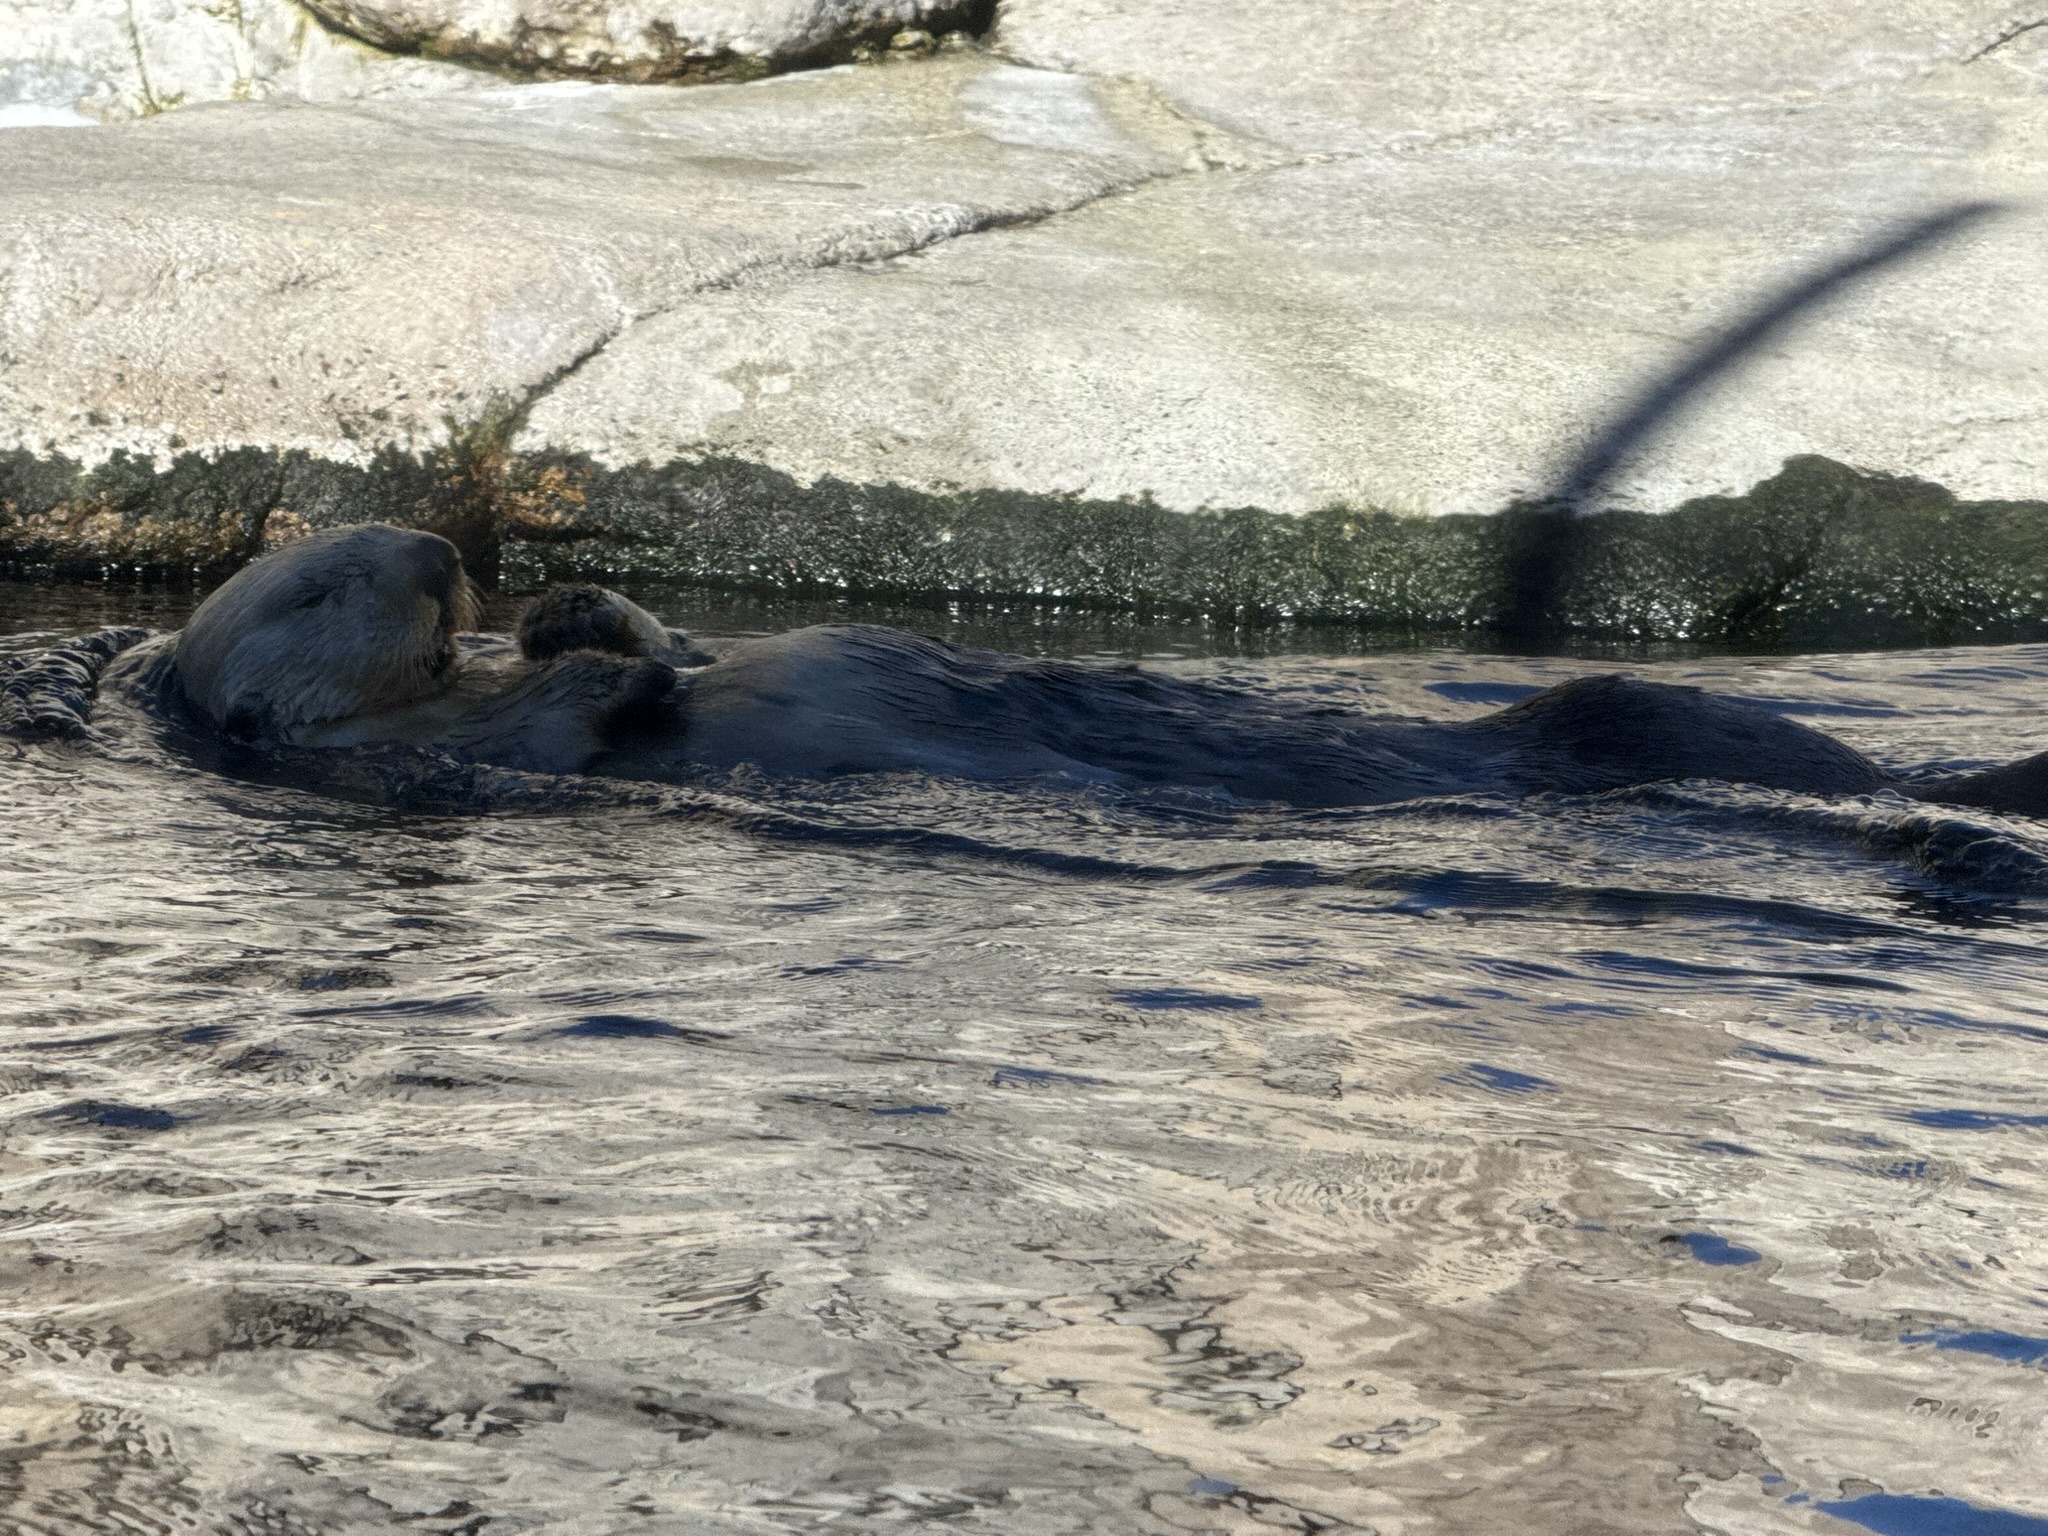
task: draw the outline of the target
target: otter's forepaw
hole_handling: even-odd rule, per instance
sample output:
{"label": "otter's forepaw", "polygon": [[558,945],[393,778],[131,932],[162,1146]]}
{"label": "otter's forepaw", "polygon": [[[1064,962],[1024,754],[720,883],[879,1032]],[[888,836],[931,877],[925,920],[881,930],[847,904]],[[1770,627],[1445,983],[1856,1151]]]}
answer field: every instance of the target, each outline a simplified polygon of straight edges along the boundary
{"label": "otter's forepaw", "polygon": [[653,717],[676,685],[675,669],[659,661],[578,651],[534,670],[505,692],[483,703],[447,735],[443,745],[474,761],[533,772],[579,773],[620,736]]}

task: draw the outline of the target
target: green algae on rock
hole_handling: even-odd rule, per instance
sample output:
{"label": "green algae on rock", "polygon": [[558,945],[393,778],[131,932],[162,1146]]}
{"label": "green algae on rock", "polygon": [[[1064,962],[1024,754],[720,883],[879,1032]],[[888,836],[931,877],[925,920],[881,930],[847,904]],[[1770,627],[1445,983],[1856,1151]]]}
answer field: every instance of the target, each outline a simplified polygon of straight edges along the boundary
{"label": "green algae on rock", "polygon": [[609,469],[577,455],[511,453],[497,435],[414,456],[387,449],[364,466],[248,448],[210,458],[187,451],[162,467],[121,455],[94,467],[19,451],[0,456],[0,562],[76,575],[121,567],[193,568],[217,577],[265,548],[316,528],[379,519],[453,537],[474,570],[520,587],[578,577],[678,583],[791,595],[829,593],[912,601],[1019,600],[1094,610],[1211,616],[1252,624],[1292,620],[1429,636],[1493,630],[1512,599],[1517,565],[1532,547],[1563,543],[1552,613],[1557,637],[1794,650],[2048,640],[2048,501],[1966,502],[1931,482],[1864,472],[1815,456],[1798,457],[1744,495],[1696,499],[1664,514],[1611,510],[1574,518],[1536,507],[1433,518],[1337,507],[1295,517],[1251,508],[1179,514],[1142,499],[1114,501],[1001,490],[935,492],[826,478],[807,484],[754,462],[717,458]]}

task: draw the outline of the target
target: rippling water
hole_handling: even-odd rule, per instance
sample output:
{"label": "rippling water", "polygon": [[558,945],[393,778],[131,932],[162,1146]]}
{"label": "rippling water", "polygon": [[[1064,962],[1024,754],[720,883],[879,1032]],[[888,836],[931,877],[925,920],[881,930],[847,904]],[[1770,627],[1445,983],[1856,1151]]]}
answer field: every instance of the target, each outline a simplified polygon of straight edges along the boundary
{"label": "rippling water", "polygon": [[[0,1527],[12,1532],[463,1533],[1074,1532],[2036,1532],[2048,1530],[2048,1091],[2048,836],[2036,824],[1709,786],[1302,813],[1183,795],[884,778],[788,788],[747,781],[467,818],[416,818],[212,776],[131,738],[110,747],[4,746],[0,783],[10,885],[0,966]],[[1673,660],[1640,670],[1768,700],[1895,765],[1991,761],[2048,745],[2048,647],[1780,660]],[[1454,655],[1195,657],[1202,645],[1136,637],[1165,666],[1382,710],[1471,715],[1595,664]],[[58,592],[13,600],[14,628],[85,628],[115,607],[174,624],[179,603]]]}

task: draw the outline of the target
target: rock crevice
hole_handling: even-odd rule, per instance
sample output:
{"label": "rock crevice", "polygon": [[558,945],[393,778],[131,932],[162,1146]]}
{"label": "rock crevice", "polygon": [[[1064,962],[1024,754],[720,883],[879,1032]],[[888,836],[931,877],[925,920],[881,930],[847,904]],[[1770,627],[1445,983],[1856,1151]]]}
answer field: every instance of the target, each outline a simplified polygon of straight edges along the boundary
{"label": "rock crevice", "polygon": [[1990,42],[1969,56],[1964,62],[1973,63],[1990,56],[2028,34],[2048,27],[2048,18],[2040,18],[2018,24],[2002,32]]}

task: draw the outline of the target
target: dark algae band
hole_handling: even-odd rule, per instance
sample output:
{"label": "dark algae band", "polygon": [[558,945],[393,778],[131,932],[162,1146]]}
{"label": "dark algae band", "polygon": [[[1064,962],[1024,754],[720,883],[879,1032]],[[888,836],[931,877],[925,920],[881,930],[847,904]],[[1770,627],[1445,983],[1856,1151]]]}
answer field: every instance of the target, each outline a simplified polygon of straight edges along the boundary
{"label": "dark algae band", "polygon": [[656,580],[767,594],[831,594],[922,602],[988,600],[1254,624],[1337,624],[1415,638],[1510,636],[1532,551],[1542,551],[1555,637],[1792,651],[2048,640],[2048,501],[1966,502],[1932,482],[1865,472],[1814,455],[1796,458],[1744,495],[1700,498],[1663,513],[1519,507],[1488,516],[1417,517],[1337,507],[1298,517],[1249,509],[1182,514],[1151,503],[987,490],[938,493],[825,478],[809,485],[757,464],[724,458],[610,469],[571,455],[522,456],[469,442],[423,456],[384,453],[365,466],[257,449],[181,455],[166,465],[119,455],[95,467],[19,451],[0,455],[0,564],[8,573],[97,578],[111,570],[223,576],[269,545],[316,528],[378,519],[454,537],[471,569],[519,589],[561,579]]}

